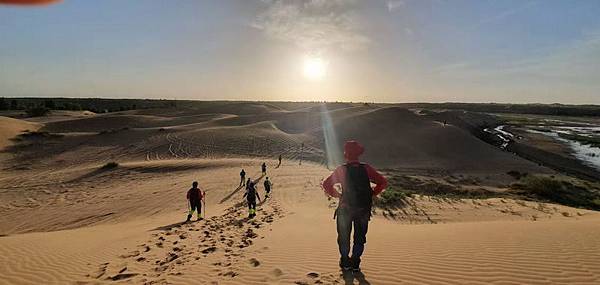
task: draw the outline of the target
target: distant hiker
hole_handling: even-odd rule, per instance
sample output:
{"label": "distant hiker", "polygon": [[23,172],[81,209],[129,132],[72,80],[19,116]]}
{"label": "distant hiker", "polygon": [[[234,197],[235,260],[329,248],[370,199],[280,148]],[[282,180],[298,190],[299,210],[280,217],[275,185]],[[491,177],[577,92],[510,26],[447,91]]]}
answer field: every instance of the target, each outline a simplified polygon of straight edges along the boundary
{"label": "distant hiker", "polygon": [[262,174],[265,175],[266,175],[267,170],[267,166],[265,162],[263,162],[261,166]]}
{"label": "distant hiker", "polygon": [[188,190],[187,195],[187,200],[189,201],[190,207],[186,222],[190,222],[193,212],[196,211],[197,213],[197,219],[200,220],[203,218],[201,208],[202,210],[202,203],[204,200],[205,193],[200,189],[198,187],[198,182],[194,181],[192,184],[192,188]]}
{"label": "distant hiker", "polygon": [[247,199],[247,201],[249,209],[249,218],[252,218],[256,216],[256,200],[261,201],[261,200],[257,191],[256,190],[255,183],[249,178],[246,184],[246,191],[243,197]]}
{"label": "distant hiker", "polygon": [[[386,179],[368,164],[359,162],[359,157],[364,151],[364,147],[356,141],[347,141],[344,145],[344,155],[346,162],[344,165],[337,167],[331,175],[323,181],[323,187],[326,194],[333,197],[341,199],[334,215],[336,219],[338,237],[337,240],[341,257],[339,266],[344,270],[360,271],[361,256],[363,252],[371,213],[372,201],[372,197],[381,193],[387,185]],[[354,225],[352,256],[349,258],[350,250],[350,235]],[[334,185],[340,183],[342,187],[342,194],[335,190]],[[376,184],[376,188],[372,189],[370,183]]]}
{"label": "distant hiker", "polygon": [[281,166],[282,162],[282,157],[281,153],[278,157],[278,164],[276,168],[279,168]]}
{"label": "distant hiker", "polygon": [[271,188],[272,184],[268,177],[266,177],[266,178],[263,184],[264,184],[265,192],[265,199],[269,198],[270,196]]}
{"label": "distant hiker", "polygon": [[243,168],[240,173],[240,182],[239,186],[243,186],[247,185],[245,183],[245,180],[246,182],[245,177],[246,174]]}

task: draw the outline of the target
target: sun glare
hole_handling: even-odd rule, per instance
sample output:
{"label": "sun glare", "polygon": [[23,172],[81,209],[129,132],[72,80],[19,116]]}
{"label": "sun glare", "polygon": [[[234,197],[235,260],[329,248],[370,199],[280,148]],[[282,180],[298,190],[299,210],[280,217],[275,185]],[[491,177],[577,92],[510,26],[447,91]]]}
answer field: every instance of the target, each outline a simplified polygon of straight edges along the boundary
{"label": "sun glare", "polygon": [[304,60],[303,70],[304,72],[304,76],[309,79],[314,80],[319,80],[325,77],[327,73],[327,63],[323,59],[319,57],[307,56]]}

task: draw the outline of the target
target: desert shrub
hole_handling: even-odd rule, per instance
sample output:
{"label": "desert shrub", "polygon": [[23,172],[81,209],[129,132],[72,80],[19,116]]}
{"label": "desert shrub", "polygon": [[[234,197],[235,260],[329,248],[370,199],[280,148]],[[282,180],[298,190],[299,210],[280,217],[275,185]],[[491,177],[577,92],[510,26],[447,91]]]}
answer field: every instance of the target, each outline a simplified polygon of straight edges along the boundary
{"label": "desert shrub", "polygon": [[406,193],[401,189],[397,187],[389,187],[378,196],[380,197],[373,202],[376,207],[389,207],[402,205],[407,197],[407,193]]}
{"label": "desert shrub", "polygon": [[26,109],[26,114],[30,117],[38,117],[47,115],[50,111],[51,110],[47,108],[42,106],[38,106],[36,107],[31,107]]}
{"label": "desert shrub", "polygon": [[560,179],[550,176],[530,175],[521,179],[518,183],[514,183],[511,188],[516,189],[518,193],[530,198],[543,200],[573,207],[580,207],[597,210],[600,210],[600,204],[595,201],[600,201],[600,194],[598,190],[579,184],[575,184],[569,181]]}
{"label": "desert shrub", "polygon": [[64,136],[63,134],[50,133],[46,131],[27,131],[19,135],[20,138],[25,139],[35,139],[54,138],[60,138]]}
{"label": "desert shrub", "polygon": [[103,166],[102,165],[102,169],[113,169],[119,166],[120,165],[116,162],[112,161],[107,163]]}

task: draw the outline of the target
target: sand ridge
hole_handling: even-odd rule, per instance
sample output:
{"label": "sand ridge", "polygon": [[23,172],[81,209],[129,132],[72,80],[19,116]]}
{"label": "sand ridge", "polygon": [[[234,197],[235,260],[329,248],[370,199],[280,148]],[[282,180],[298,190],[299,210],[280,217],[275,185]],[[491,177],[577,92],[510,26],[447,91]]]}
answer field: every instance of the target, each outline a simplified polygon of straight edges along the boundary
{"label": "sand ridge", "polygon": [[[1,162],[0,187],[0,284],[105,284],[109,283],[160,284],[598,284],[600,280],[599,216],[597,212],[547,203],[506,198],[476,199],[443,198],[414,194],[395,207],[375,209],[369,233],[362,274],[342,274],[338,268],[335,222],[332,218],[337,201],[325,197],[320,183],[331,172],[322,163],[326,150],[323,139],[324,118],[330,118],[340,140],[355,138],[365,142],[368,151],[364,158],[376,166],[424,182],[457,183],[474,177],[457,175],[453,172],[481,172],[474,178],[489,177],[463,187],[502,193],[512,179],[505,171],[515,169],[536,173],[552,173],[546,169],[479,141],[461,127],[443,124],[405,109],[337,104],[290,109],[284,104],[217,102],[205,109],[165,109],[128,111],[110,114],[61,114],[56,118],[36,119],[44,133],[39,138],[11,141]],[[256,219],[248,219],[238,172],[244,167],[248,177],[258,182],[260,195],[264,194],[260,165],[263,161],[268,165],[268,175],[274,184],[272,198],[260,204]],[[202,221],[182,223],[188,213],[185,193],[193,180],[206,192],[207,217]],[[10,130],[1,132],[12,139],[30,125],[29,121],[8,119]],[[388,140],[377,140],[376,134],[386,131],[395,134]],[[119,162],[115,168],[102,168],[109,161]],[[277,169],[276,156],[283,155],[284,163]]]}

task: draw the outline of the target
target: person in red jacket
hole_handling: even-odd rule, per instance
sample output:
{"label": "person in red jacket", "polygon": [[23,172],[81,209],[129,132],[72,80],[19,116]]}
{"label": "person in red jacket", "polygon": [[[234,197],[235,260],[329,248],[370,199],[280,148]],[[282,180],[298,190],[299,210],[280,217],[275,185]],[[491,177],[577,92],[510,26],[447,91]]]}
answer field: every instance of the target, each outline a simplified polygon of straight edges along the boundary
{"label": "person in red jacket", "polygon": [[192,185],[192,188],[188,190],[187,195],[187,200],[189,201],[190,207],[186,222],[190,222],[192,215],[194,211],[197,211],[197,219],[199,220],[203,219],[202,214],[201,207],[202,209],[202,203],[204,200],[205,194],[202,190],[198,188],[198,182],[194,181]]}
{"label": "person in red jacket", "polygon": [[[361,259],[366,241],[366,236],[371,215],[372,199],[383,191],[387,185],[387,180],[372,167],[365,163],[359,162],[359,157],[364,151],[364,147],[359,143],[355,141],[347,141],[344,145],[344,155],[346,163],[336,168],[332,174],[323,181],[323,187],[326,194],[332,197],[340,199],[338,207],[336,210],[336,220],[338,237],[337,240],[341,257],[340,260],[340,267],[344,270],[351,270],[359,272]],[[354,226],[352,255],[350,258],[350,235]],[[341,184],[342,193],[338,192],[333,186],[338,183]],[[371,189],[371,182],[377,185]]]}

